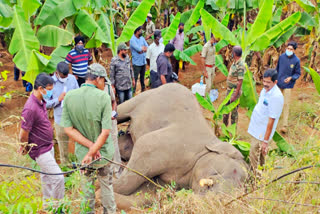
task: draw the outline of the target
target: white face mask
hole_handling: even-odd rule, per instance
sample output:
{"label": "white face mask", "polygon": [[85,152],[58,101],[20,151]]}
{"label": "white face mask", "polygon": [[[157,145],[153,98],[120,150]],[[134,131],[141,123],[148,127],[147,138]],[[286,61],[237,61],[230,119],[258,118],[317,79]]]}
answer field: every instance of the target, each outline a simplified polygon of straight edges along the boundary
{"label": "white face mask", "polygon": [[65,83],[67,81],[67,77],[65,78],[61,78],[59,74],[57,72],[57,76],[58,80],[62,83]]}

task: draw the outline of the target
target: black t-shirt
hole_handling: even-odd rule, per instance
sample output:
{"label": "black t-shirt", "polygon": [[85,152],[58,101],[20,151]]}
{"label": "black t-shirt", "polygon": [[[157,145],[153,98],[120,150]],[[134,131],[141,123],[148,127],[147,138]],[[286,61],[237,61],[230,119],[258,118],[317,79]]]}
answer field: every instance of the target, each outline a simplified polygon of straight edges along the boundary
{"label": "black t-shirt", "polygon": [[160,77],[160,75],[164,75],[166,79],[167,83],[173,82],[172,75],[172,66],[169,60],[164,54],[165,53],[161,53],[158,57],[156,61],[157,65],[157,73],[158,71]]}

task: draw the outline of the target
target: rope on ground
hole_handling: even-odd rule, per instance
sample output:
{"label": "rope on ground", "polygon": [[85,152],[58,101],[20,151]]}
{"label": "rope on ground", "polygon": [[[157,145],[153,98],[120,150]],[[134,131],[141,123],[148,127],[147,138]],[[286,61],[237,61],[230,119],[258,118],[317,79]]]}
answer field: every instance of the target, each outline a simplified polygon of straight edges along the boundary
{"label": "rope on ground", "polygon": [[[141,176],[157,187],[160,188],[165,188],[159,184],[158,184],[151,179],[139,172],[126,166],[121,163],[116,162],[105,157],[101,157],[95,160],[94,160],[88,164],[81,166],[73,170],[68,171],[59,173],[49,173],[34,169],[22,166],[13,165],[9,164],[1,164],[0,162],[0,167],[4,167],[17,168],[23,169],[38,173],[48,175],[64,175],[73,173],[77,171],[92,168],[89,166],[100,160],[105,160],[113,164],[115,164],[127,169],[132,172]],[[106,163],[105,165],[104,165],[98,168],[101,168],[107,165]]]}
{"label": "rope on ground", "polygon": [[244,197],[245,197],[250,194],[257,191],[258,190],[262,188],[264,188],[277,181],[287,176],[297,172],[305,170],[311,168],[315,167],[315,165],[311,165],[309,166],[301,167],[301,168],[294,170],[284,174],[279,177],[278,177],[270,182],[260,187],[237,197],[238,198],[233,199],[224,205],[224,206],[228,206],[229,205],[235,201],[236,201]]}

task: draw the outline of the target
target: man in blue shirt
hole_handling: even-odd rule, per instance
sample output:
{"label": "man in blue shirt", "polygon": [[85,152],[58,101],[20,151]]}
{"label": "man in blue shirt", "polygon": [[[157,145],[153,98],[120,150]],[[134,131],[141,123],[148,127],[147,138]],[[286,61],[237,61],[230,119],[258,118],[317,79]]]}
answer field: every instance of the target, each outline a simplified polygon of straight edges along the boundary
{"label": "man in blue shirt", "polygon": [[[144,82],[146,67],[146,54],[148,46],[147,42],[146,41],[142,35],[142,28],[140,25],[134,32],[134,34],[130,40],[130,48],[132,56],[132,62],[134,74],[135,82],[136,84],[140,73],[140,76],[141,92],[145,91],[145,86]],[[137,83],[134,87],[134,91],[135,93]]]}
{"label": "man in blue shirt", "polygon": [[255,107],[251,116],[248,132],[252,138],[251,142],[250,157],[250,161],[253,172],[256,173],[257,165],[263,165],[265,161],[265,157],[268,151],[268,144],[272,138],[276,129],[282,111],[284,100],[283,96],[280,90],[277,85],[277,81],[278,75],[276,70],[272,69],[268,69],[263,76],[263,83],[264,87],[260,94],[259,100]]}
{"label": "man in blue shirt", "polygon": [[65,96],[68,91],[79,88],[78,83],[75,77],[71,74],[69,74],[69,68],[68,64],[64,62],[60,62],[57,66],[57,70],[52,77],[54,84],[52,96],[48,99],[46,99],[47,105],[46,104],[47,109],[54,108],[54,113],[55,129],[59,147],[61,164],[66,164],[69,162],[68,153],[68,145],[69,139],[65,132],[63,127],[60,126],[60,122],[62,114],[63,102]]}
{"label": "man in blue shirt", "polygon": [[285,133],[287,132],[289,112],[289,104],[291,95],[291,91],[295,84],[296,80],[300,77],[301,73],[300,62],[299,58],[294,53],[297,47],[297,43],[293,41],[292,41],[288,43],[287,47],[286,52],[282,54],[279,58],[276,70],[277,70],[278,74],[278,82],[277,84],[279,88],[280,88],[284,95],[284,104],[283,125],[281,129],[281,132]]}

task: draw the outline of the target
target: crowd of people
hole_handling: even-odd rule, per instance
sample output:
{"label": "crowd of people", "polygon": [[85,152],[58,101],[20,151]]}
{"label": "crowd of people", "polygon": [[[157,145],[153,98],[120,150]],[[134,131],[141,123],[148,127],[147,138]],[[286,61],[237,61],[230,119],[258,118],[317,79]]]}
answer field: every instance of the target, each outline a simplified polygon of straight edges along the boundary
{"label": "crowd of people", "polygon": [[[136,87],[139,78],[142,93],[146,89],[145,82],[145,76],[147,65],[150,69],[150,82],[151,88],[156,88],[164,84],[175,82],[178,78],[179,62],[173,55],[175,49],[182,51],[184,44],[184,23],[180,24],[174,39],[164,46],[161,31],[155,29],[151,14],[147,14],[146,37],[142,37],[142,27],[138,27],[133,33],[129,47],[124,43],[120,43],[117,48],[117,55],[112,58],[109,69],[109,77],[105,67],[96,63],[91,64],[92,57],[89,51],[85,48],[85,40],[81,35],[74,38],[75,47],[68,54],[63,62],[58,63],[56,71],[52,76],[42,73],[36,77],[32,94],[27,101],[22,112],[23,121],[21,122],[20,141],[27,143],[19,148],[20,154],[27,154],[36,161],[42,171],[49,173],[61,173],[61,169],[55,160],[53,148],[53,128],[47,114],[47,109],[53,109],[55,134],[59,147],[61,164],[70,164],[68,156],[68,144],[71,140],[75,142],[75,155],[82,164],[90,164],[93,160],[103,157],[121,162],[117,138],[118,134],[116,116],[117,118],[117,105],[131,99],[136,92]],[[297,47],[296,42],[288,42],[286,53],[281,55],[276,69],[268,69],[263,76],[263,88],[256,106],[253,111],[249,125],[248,132],[252,138],[252,148],[249,156],[254,170],[258,164],[263,165],[268,149],[268,144],[271,140],[274,133],[284,105],[284,117],[282,131],[286,132],[288,124],[288,119],[290,92],[300,75],[300,62],[294,52]],[[113,173],[117,177],[121,173],[121,168],[108,165],[106,160],[101,160],[93,165],[98,170],[86,170],[83,177],[82,188],[91,211],[87,213],[94,213],[95,195],[90,188],[94,181],[95,172],[100,182],[102,202],[104,213],[116,213],[116,208],[112,185]],[[245,64],[242,58],[242,50],[240,46],[234,46],[232,52],[233,61],[227,79],[227,94],[233,93],[228,104],[235,102],[241,95],[241,91],[245,70]],[[203,73],[206,83],[207,94],[213,86],[215,75],[215,51],[216,38],[211,34],[211,39],[205,43],[201,53]],[[64,196],[64,175],[41,175],[43,198],[61,200]],[[238,117],[238,106],[231,113],[223,116],[223,121],[225,125],[237,123]],[[131,58],[128,53],[129,49],[131,53]]]}

